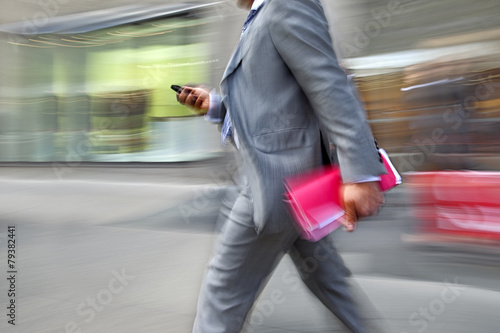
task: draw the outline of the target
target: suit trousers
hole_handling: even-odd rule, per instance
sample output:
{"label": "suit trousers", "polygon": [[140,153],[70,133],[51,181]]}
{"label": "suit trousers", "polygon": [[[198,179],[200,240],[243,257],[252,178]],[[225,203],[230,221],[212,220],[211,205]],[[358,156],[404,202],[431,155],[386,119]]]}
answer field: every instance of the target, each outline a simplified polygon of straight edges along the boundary
{"label": "suit trousers", "polygon": [[[324,305],[352,332],[366,332],[358,314],[358,310],[348,286],[347,278],[350,274],[336,250],[331,239],[327,237],[317,242],[310,242],[300,239],[291,222],[289,229],[279,233],[258,235],[252,220],[252,200],[248,190],[243,190],[237,198],[226,223],[222,230],[219,241],[202,285],[193,333],[236,333],[241,331],[249,312],[272,272],[286,252],[290,255],[305,284]],[[259,328],[253,327],[252,332],[258,332]]]}

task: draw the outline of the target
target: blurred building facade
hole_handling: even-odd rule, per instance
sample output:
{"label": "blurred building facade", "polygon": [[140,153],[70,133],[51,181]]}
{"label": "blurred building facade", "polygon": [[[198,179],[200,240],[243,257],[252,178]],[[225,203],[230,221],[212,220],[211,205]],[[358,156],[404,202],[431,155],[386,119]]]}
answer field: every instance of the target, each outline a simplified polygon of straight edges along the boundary
{"label": "blurred building facade", "polygon": [[48,18],[39,22],[35,13],[32,20],[2,25],[3,75],[0,92],[0,162],[49,162],[53,161],[72,162],[98,161],[129,162],[184,161],[201,159],[220,153],[216,131],[191,111],[177,103],[175,95],[169,86],[191,82],[211,84],[212,66],[218,62],[213,37],[216,33],[216,4],[174,4],[162,5],[147,4],[127,6]]}
{"label": "blurred building facade", "polygon": [[[388,150],[400,171],[458,169],[500,170],[500,60],[500,5],[497,1],[481,0],[476,2],[458,1],[372,1],[358,0],[346,2],[328,1],[335,26],[336,48],[342,59],[343,65],[353,77],[374,132],[380,144]],[[339,4],[334,9],[333,3]]]}

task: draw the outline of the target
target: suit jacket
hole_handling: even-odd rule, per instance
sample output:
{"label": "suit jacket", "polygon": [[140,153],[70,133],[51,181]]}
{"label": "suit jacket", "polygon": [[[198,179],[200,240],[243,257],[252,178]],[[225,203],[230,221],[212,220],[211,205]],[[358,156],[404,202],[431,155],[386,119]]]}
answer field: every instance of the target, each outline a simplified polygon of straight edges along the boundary
{"label": "suit jacket", "polygon": [[333,48],[327,21],[320,0],[267,0],[250,26],[243,35],[225,71],[221,84],[222,102],[231,115],[233,126],[238,136],[243,170],[247,177],[253,203],[254,222],[259,233],[274,233],[290,227],[290,219],[287,208],[283,200],[284,188],[283,181],[286,176],[299,173],[322,164],[320,130],[335,145],[344,182],[353,182],[384,173],[363,108],[348,82],[344,71],[338,64]]}

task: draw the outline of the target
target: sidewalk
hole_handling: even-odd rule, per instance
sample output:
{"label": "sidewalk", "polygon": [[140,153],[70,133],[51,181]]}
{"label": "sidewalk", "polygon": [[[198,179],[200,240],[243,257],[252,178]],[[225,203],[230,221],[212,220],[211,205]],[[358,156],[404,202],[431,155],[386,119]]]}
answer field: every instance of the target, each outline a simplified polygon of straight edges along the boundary
{"label": "sidewalk", "polygon": [[[0,325],[1,332],[33,332],[48,333],[63,332],[122,333],[153,332],[189,333],[194,318],[198,289],[214,238],[207,234],[138,230],[108,226],[61,226],[56,229],[33,225],[17,225],[19,248],[18,288],[19,292],[16,327],[7,326],[5,316]],[[438,333],[498,332],[498,307],[500,300],[500,292],[463,286],[452,281],[439,284],[390,278],[356,275],[356,282],[377,308],[378,312],[369,314],[372,320],[385,322],[388,333],[433,332]],[[342,332],[338,324],[315,298],[310,296],[298,279],[289,259],[285,258],[276,271],[262,295],[250,319],[251,332],[269,333],[282,332]],[[1,295],[6,295],[7,287],[4,280],[0,289]],[[278,302],[273,302],[276,290],[282,292]],[[351,262],[347,253],[347,266],[355,266],[356,262]]]}

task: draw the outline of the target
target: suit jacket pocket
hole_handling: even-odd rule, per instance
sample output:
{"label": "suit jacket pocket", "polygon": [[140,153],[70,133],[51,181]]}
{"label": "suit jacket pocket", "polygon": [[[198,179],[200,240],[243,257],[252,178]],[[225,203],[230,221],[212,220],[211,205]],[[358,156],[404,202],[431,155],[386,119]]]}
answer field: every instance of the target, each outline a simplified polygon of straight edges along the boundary
{"label": "suit jacket pocket", "polygon": [[269,153],[305,147],[312,145],[311,139],[306,128],[294,128],[290,129],[286,129],[255,135],[253,137],[254,144],[257,150],[265,153]]}

